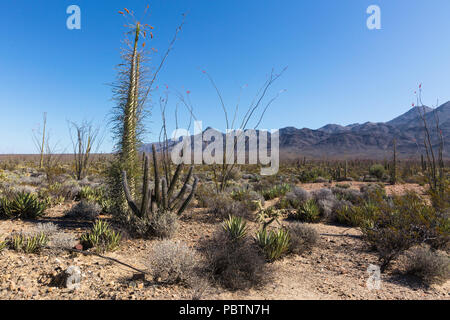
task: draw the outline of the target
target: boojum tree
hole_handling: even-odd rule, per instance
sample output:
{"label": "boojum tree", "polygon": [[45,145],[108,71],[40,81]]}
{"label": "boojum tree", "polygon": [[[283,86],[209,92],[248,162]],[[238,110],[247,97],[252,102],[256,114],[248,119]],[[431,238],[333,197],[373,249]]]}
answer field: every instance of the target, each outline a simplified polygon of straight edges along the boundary
{"label": "boojum tree", "polygon": [[115,136],[117,157],[113,167],[112,177],[113,181],[113,191],[116,195],[117,206],[120,211],[127,211],[127,202],[122,189],[121,172],[126,169],[128,176],[128,183],[130,187],[130,193],[134,196],[136,188],[136,179],[140,172],[140,167],[138,153],[141,144],[141,140],[144,129],[143,123],[146,113],[145,107],[149,89],[150,89],[147,79],[147,73],[144,65],[148,52],[145,47],[148,38],[153,39],[153,27],[147,24],[143,24],[135,19],[134,14],[125,8],[124,11],[118,11],[121,15],[125,16],[127,20],[133,20],[125,26],[129,29],[125,42],[125,46],[122,52],[122,58],[123,62],[118,66],[118,78],[113,87],[114,98],[117,103],[113,112],[113,132]]}

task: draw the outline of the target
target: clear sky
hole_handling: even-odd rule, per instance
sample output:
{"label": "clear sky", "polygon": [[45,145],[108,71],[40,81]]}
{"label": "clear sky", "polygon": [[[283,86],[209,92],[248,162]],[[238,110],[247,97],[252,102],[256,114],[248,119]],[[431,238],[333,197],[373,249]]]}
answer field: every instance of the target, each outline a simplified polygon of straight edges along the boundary
{"label": "clear sky", "polygon": [[[289,69],[272,88],[271,96],[286,88],[267,113],[259,128],[271,129],[289,126],[318,128],[328,123],[346,124],[370,121],[376,122],[387,121],[407,111],[411,107],[414,89],[423,82],[425,103],[432,104],[450,100],[450,0],[342,0],[338,1],[322,0],[155,0],[147,2],[140,0],[1,0],[0,28],[0,153],[36,153],[32,138],[32,129],[38,128],[44,111],[48,113],[48,126],[53,140],[62,150],[71,151],[66,120],[93,120],[104,125],[113,104],[110,83],[115,80],[115,67],[120,61],[119,51],[124,37],[124,18],[117,12],[125,7],[141,13],[149,3],[152,14],[146,22],[155,27],[155,37],[150,45],[158,49],[149,66],[157,65],[184,13],[188,12],[186,25],[158,80],[159,87],[170,86],[169,108],[173,111],[178,100],[173,93],[191,91],[190,97],[197,117],[207,126],[225,129],[220,106],[214,90],[201,71],[205,69],[213,76],[230,110],[236,105],[240,86],[248,84],[241,101],[241,108],[248,104],[272,68],[279,70],[286,65]],[[74,3],[81,8],[82,30],[67,30],[66,25],[66,8]],[[366,27],[367,7],[373,3],[381,7],[381,30],[370,30]],[[148,127],[147,141],[155,141],[160,127],[159,106],[155,105]],[[112,142],[108,129],[102,151],[111,151]],[[158,101],[160,91],[155,93],[152,99]],[[187,119],[181,113],[180,126]]]}

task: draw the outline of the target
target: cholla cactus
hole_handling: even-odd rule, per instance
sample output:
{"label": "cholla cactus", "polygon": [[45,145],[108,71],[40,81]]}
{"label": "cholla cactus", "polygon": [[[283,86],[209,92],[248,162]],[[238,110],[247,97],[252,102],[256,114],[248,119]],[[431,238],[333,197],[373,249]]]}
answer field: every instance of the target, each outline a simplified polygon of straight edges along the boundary
{"label": "cholla cactus", "polygon": [[159,175],[158,164],[155,145],[152,146],[153,156],[154,177],[155,185],[154,190],[151,190],[149,176],[149,157],[145,154],[143,182],[142,191],[142,200],[139,208],[137,204],[133,199],[128,183],[127,172],[123,169],[122,176],[122,180],[124,192],[129,206],[133,213],[140,218],[147,218],[149,214],[157,211],[161,212],[172,211],[176,211],[178,215],[182,214],[194,196],[198,182],[198,178],[195,178],[192,187],[188,196],[183,200],[188,188],[188,184],[192,176],[193,171],[193,167],[190,168],[182,187],[176,196],[172,196],[184,165],[182,164],[178,165],[174,174],[168,184],[165,178],[160,179]]}

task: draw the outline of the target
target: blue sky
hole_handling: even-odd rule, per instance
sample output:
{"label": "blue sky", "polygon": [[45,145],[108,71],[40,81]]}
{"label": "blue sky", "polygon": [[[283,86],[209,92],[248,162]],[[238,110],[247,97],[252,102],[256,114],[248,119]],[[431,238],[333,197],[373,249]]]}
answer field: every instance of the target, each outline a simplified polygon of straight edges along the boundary
{"label": "blue sky", "polygon": [[[182,12],[188,12],[186,25],[158,80],[160,86],[169,85],[169,113],[173,112],[178,98],[172,93],[191,91],[190,97],[197,117],[207,126],[225,129],[220,105],[214,90],[200,70],[206,70],[213,76],[230,110],[234,108],[242,85],[249,84],[242,95],[241,108],[248,104],[272,68],[278,70],[288,65],[288,70],[273,87],[271,95],[286,89],[268,111],[260,127],[268,129],[290,126],[318,128],[328,123],[346,124],[369,121],[387,121],[409,109],[413,100],[413,92],[419,83],[423,83],[425,103],[432,104],[450,100],[450,80],[448,73],[450,66],[450,2],[446,0],[373,0],[311,1],[289,0],[155,0],[151,1],[33,0],[2,0],[1,4],[0,35],[2,40],[0,54],[0,153],[36,153],[32,138],[32,129],[38,128],[44,111],[48,113],[48,126],[54,143],[62,150],[70,151],[67,121],[93,120],[104,125],[113,104],[110,83],[115,80],[115,67],[120,61],[119,51],[124,37],[124,18],[116,12],[126,7],[141,13],[149,3],[152,14],[146,22],[155,27],[155,37],[151,45],[160,51],[152,57],[151,67],[158,63],[180,21]],[[71,3],[81,7],[82,30],[66,29],[66,9]],[[381,7],[381,30],[368,30],[366,26],[366,9],[371,3]],[[147,141],[155,140],[160,127],[159,105],[155,105],[152,116],[147,123]],[[106,138],[101,151],[111,151],[113,142],[106,128]],[[181,125],[187,121],[186,114],[180,114]],[[162,92],[156,92],[152,99],[156,102]]]}

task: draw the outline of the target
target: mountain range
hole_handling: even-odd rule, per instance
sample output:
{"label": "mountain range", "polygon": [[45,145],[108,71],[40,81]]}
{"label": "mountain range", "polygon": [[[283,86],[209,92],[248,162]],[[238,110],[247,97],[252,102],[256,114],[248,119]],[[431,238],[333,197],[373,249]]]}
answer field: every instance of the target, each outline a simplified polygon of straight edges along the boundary
{"label": "mountain range", "polygon": [[[430,132],[433,146],[437,151],[439,144],[439,137],[437,133],[436,118],[439,122],[439,127],[444,138],[444,147],[443,154],[445,158],[450,158],[450,153],[447,146],[450,141],[450,101],[435,109],[427,107],[413,107],[407,112],[387,122],[376,123],[368,122],[361,124],[354,124],[343,126],[336,124],[329,124],[315,130],[306,128],[300,129],[293,127],[280,128],[280,153],[282,158],[293,158],[306,157],[320,159],[326,158],[331,159],[359,158],[382,159],[392,157],[393,149],[393,142],[395,137],[397,148],[399,158],[420,158],[420,154],[425,154],[424,143],[425,134],[423,121],[419,115],[419,110],[424,115]],[[151,144],[146,144],[143,149],[147,151],[151,151]]]}

